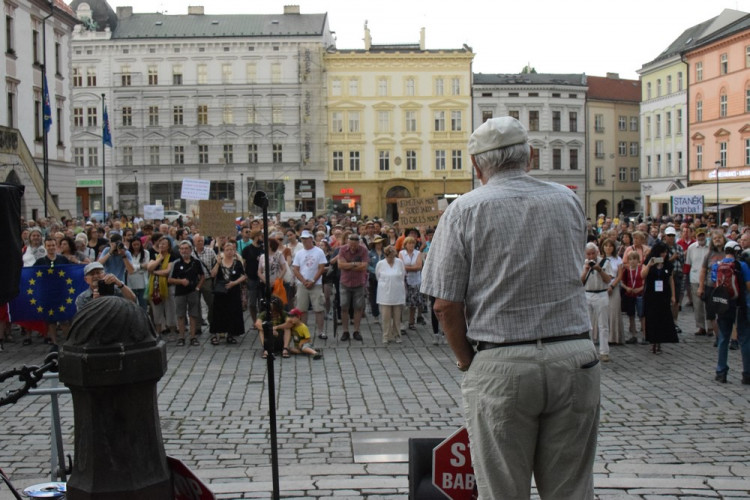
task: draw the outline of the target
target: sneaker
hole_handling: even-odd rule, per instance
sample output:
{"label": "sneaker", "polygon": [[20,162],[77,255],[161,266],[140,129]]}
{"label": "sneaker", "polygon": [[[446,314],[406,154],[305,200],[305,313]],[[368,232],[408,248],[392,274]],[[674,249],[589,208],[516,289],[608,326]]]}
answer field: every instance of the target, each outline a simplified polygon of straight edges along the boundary
{"label": "sneaker", "polygon": [[328,337],[326,333],[320,333],[319,335],[318,333],[318,338],[325,340],[329,338]]}
{"label": "sneaker", "polygon": [[387,345],[391,342],[388,340],[383,340],[383,345]]}
{"label": "sneaker", "polygon": [[738,340],[730,340],[729,349],[732,350],[738,350],[739,348]]}
{"label": "sneaker", "polygon": [[363,340],[363,339],[359,331],[355,331],[352,336],[354,340],[362,342]]}
{"label": "sneaker", "polygon": [[600,361],[605,362],[609,362],[610,360],[610,358],[608,354],[600,354]]}
{"label": "sneaker", "polygon": [[347,341],[350,339],[350,335],[349,332],[343,332],[340,339],[342,341]]}
{"label": "sneaker", "polygon": [[399,338],[394,341],[398,344],[401,344],[402,343],[402,339],[400,338]]}
{"label": "sneaker", "polygon": [[636,344],[638,343],[638,339],[634,336],[625,341],[625,344]]}

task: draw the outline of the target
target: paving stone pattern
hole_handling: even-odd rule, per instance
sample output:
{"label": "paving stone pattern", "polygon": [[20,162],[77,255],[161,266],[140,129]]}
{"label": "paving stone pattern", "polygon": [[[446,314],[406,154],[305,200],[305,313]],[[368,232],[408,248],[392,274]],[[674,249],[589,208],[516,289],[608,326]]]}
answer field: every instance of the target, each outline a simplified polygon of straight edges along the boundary
{"label": "paving stone pattern", "polygon": [[[448,435],[461,425],[459,375],[447,345],[434,346],[430,327],[419,325],[404,338],[403,344],[383,346],[380,325],[371,318],[363,321],[364,342],[315,341],[316,347],[323,347],[324,359],[316,361],[302,355],[275,361],[281,495],[285,498],[338,498],[399,499],[408,497],[408,463],[355,463],[351,432],[412,431],[441,431]],[[612,346],[610,363],[603,363],[601,427],[594,474],[598,499],[647,499],[750,498],[750,386],[741,384],[740,351],[730,351],[729,384],[714,383],[715,351],[710,338],[693,336],[692,308],[686,307],[680,316],[681,344],[663,345],[663,355],[651,355],[649,346]],[[198,347],[168,345],[168,372],[157,386],[163,437],[167,453],[184,461],[222,499],[269,498],[271,489],[270,450],[266,361],[260,358],[258,336],[252,330],[236,345],[211,346],[205,332]],[[0,465],[19,488],[49,481],[49,396],[26,396],[14,405],[0,408],[3,432],[0,441]],[[18,341],[6,344],[0,355],[0,370],[41,362],[47,349],[37,338],[33,346],[23,348]],[[72,454],[72,404],[69,396],[61,397],[61,411],[66,453]],[[0,486],[0,500],[13,498]],[[3,392],[13,385],[7,382],[0,385]]]}

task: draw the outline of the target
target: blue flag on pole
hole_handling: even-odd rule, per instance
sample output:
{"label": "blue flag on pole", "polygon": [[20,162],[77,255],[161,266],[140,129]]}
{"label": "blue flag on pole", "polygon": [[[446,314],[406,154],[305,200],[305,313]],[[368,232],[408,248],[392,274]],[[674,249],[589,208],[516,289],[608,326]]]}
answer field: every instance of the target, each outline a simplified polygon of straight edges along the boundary
{"label": "blue flag on pole", "polygon": [[84,265],[68,265],[26,267],[22,269],[19,295],[9,303],[11,321],[38,321],[53,322],[70,320],[76,313],[75,298],[89,287],[84,278]]}
{"label": "blue flag on pole", "polygon": [[50,129],[52,122],[51,108],[50,103],[49,92],[47,82],[46,73],[43,76],[43,123],[44,131],[48,133]]}
{"label": "blue flag on pole", "polygon": [[102,134],[103,144],[112,147],[112,139],[110,131],[108,113],[107,108],[105,103],[103,114],[103,130]]}

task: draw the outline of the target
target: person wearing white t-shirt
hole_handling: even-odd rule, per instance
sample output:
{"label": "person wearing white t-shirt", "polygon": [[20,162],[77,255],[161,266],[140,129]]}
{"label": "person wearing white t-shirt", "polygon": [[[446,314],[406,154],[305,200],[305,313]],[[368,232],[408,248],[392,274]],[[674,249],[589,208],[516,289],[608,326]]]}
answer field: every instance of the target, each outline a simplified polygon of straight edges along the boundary
{"label": "person wearing white t-shirt", "polygon": [[377,281],[377,302],[380,307],[382,317],[383,341],[386,345],[394,340],[397,344],[402,342],[399,329],[401,321],[402,310],[406,300],[406,290],[404,284],[406,273],[404,261],[396,257],[396,249],[390,245],[384,249],[385,259],[378,262],[375,268],[375,273]]}
{"label": "person wearing white t-shirt", "polygon": [[304,248],[295,254],[292,265],[292,269],[297,281],[295,304],[298,309],[303,311],[302,322],[307,324],[307,311],[310,305],[315,313],[318,337],[322,339],[328,339],[324,329],[324,317],[325,301],[322,286],[322,278],[327,262],[324,252],[314,244],[313,235],[307,230],[303,230],[300,237]]}

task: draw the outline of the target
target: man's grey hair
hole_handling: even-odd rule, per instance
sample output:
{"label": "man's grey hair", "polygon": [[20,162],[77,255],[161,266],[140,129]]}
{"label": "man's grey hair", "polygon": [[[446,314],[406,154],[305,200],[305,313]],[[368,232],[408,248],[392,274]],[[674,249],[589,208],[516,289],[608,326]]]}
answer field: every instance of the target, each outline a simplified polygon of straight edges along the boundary
{"label": "man's grey hair", "polygon": [[474,155],[475,161],[483,176],[488,179],[500,171],[519,169],[525,169],[529,162],[531,155],[531,146],[527,143],[522,143],[509,146],[488,151]]}
{"label": "man's grey hair", "polygon": [[585,247],[585,249],[586,251],[593,250],[595,251],[598,256],[600,254],[598,245],[596,243],[592,242],[588,242]]}

